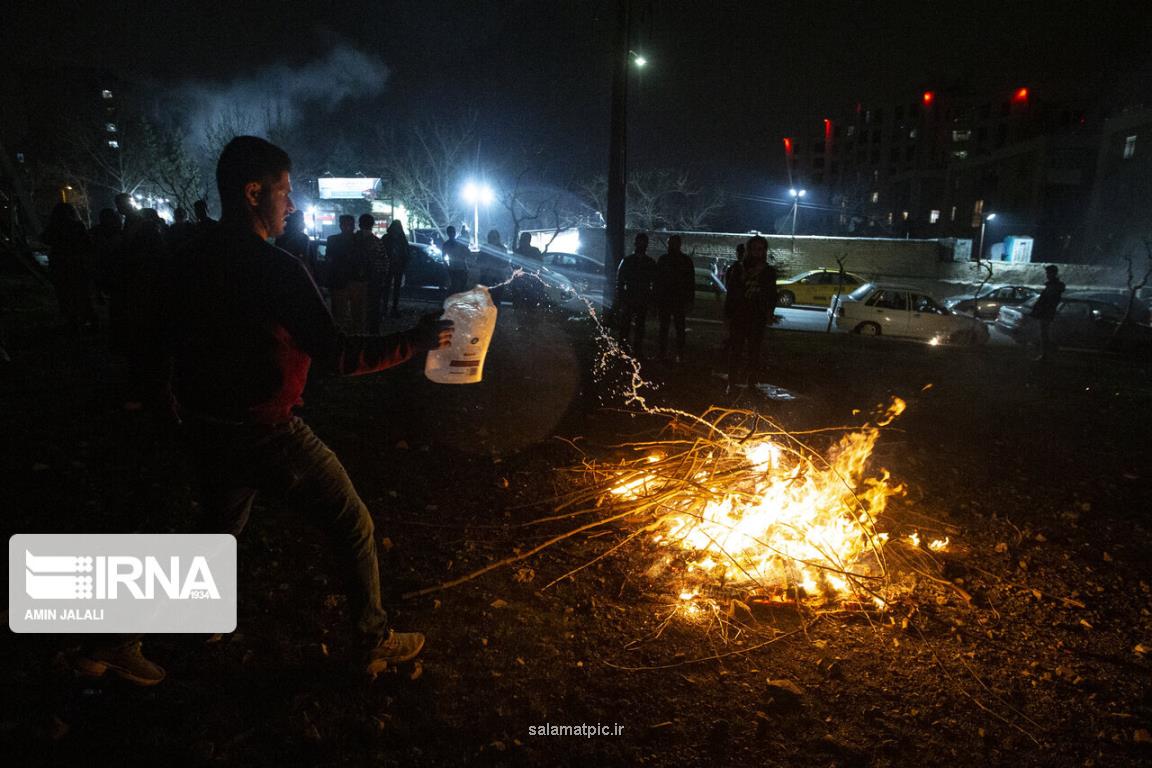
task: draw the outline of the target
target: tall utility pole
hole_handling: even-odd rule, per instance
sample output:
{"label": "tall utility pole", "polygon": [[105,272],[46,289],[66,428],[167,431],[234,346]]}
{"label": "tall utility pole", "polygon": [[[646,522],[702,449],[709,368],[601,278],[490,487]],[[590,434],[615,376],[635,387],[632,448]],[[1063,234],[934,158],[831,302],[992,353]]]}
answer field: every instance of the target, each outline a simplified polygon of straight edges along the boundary
{"label": "tall utility pole", "polygon": [[627,167],[627,101],[630,40],[630,0],[618,0],[618,23],[616,41],[613,50],[614,71],[612,87],[610,148],[607,195],[604,304],[609,307],[614,304],[617,266],[625,255]]}

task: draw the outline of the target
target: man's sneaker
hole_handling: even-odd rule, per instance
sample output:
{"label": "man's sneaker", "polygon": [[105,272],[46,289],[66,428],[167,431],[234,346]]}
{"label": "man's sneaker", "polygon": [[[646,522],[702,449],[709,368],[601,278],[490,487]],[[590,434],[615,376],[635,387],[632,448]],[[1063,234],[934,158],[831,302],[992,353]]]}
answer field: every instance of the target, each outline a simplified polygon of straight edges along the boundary
{"label": "man's sneaker", "polygon": [[88,652],[81,652],[72,659],[72,667],[81,674],[92,677],[101,677],[108,671],[131,683],[141,686],[153,686],[163,681],[166,675],[165,670],[143,656],[140,640],[123,646],[95,648]]}
{"label": "man's sneaker", "polygon": [[416,657],[422,649],[425,643],[425,637],[422,633],[408,632],[396,632],[391,630],[368,654],[367,671],[373,676],[385,670],[389,663],[396,663],[408,661]]}

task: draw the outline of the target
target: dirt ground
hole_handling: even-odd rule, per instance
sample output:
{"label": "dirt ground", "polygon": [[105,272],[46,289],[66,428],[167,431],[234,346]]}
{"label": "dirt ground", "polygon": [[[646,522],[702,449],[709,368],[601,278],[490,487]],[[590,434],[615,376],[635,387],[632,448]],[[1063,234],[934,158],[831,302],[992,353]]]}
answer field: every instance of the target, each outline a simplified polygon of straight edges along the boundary
{"label": "dirt ground", "polygon": [[[317,382],[302,415],[341,457],[378,523],[387,606],[397,627],[428,634],[423,658],[368,682],[350,663],[340,584],[319,533],[275,499],[262,500],[240,542],[239,626],[230,636],[150,636],[145,650],[168,670],[169,679],[153,690],[74,677],[59,661],[77,637],[6,634],[0,738],[6,764],[391,765],[1139,765],[1152,760],[1150,503],[1152,362],[1066,354],[1050,365],[1034,364],[1023,349],[953,349],[838,335],[769,333],[769,381],[797,395],[792,401],[741,398],[792,430],[859,423],[896,395],[910,406],[879,440],[873,462],[909,489],[880,522],[882,530],[949,536],[952,545],[932,577],[899,573],[912,590],[886,614],[761,611],[724,637],[712,623],[674,619],[655,636],[676,597],[646,575],[652,553],[640,540],[546,590],[553,579],[609,550],[627,530],[571,538],[542,554],[451,589],[405,601],[400,595],[459,576],[566,531],[572,524],[521,525],[551,512],[550,500],[573,487],[561,468],[620,455],[616,443],[653,436],[666,422],[622,407],[617,379],[593,380],[590,324],[580,320],[502,317],[482,385],[433,386],[414,363],[379,376]],[[51,327],[51,306],[19,280],[7,280],[0,329],[13,362],[0,373],[0,503],[7,532],[187,531],[196,517],[194,488],[171,436],[143,415],[118,410],[120,376],[98,340],[79,340]],[[720,329],[702,325],[689,336],[690,358],[681,366],[648,365],[644,372],[660,385],[650,402],[697,412],[726,400],[713,368]],[[531,726],[609,725],[613,736],[537,736]]]}

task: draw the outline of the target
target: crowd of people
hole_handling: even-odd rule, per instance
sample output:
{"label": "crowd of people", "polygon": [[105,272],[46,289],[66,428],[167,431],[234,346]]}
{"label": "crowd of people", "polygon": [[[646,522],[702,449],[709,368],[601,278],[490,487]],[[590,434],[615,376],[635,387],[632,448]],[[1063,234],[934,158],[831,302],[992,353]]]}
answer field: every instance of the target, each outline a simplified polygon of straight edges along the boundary
{"label": "crowd of people", "polygon": [[[622,259],[617,268],[614,319],[619,339],[623,347],[640,360],[646,357],[645,342],[647,318],[653,311],[658,319],[657,359],[668,359],[669,333],[674,326],[676,347],[672,361],[681,362],[686,349],[686,317],[693,307],[696,295],[695,270],[691,257],[684,253],[681,235],[673,235],[668,239],[667,251],[657,260],[648,255],[649,236],[640,232],[635,238],[633,252]],[[749,387],[754,389],[758,383],[766,327],[774,322],[777,303],[777,271],[768,261],[768,243],[764,237],[754,236],[737,248],[736,260],[725,273],[724,317],[727,333],[723,351],[726,363],[729,395],[735,391],[741,374]]]}

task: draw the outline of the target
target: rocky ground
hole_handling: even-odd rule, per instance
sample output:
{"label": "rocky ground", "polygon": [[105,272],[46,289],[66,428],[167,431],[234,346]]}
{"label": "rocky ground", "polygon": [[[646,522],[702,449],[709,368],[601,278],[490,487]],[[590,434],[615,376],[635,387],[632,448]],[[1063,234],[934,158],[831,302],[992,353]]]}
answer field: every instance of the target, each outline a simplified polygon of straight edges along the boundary
{"label": "rocky ground", "polygon": [[[430,640],[422,659],[368,682],[351,667],[342,622],[345,605],[321,536],[276,499],[263,499],[240,543],[240,617],[237,632],[217,638],[183,635],[149,637],[146,651],[168,669],[169,680],[152,690],[74,677],[59,661],[75,637],[6,635],[0,746],[17,764],[536,765],[1138,765],[1152,758],[1149,502],[1152,363],[1093,356],[1033,365],[1022,349],[951,349],[838,335],[770,333],[770,382],[797,395],[790,402],[742,396],[737,405],[756,408],[793,430],[861,423],[876,406],[902,396],[909,410],[881,436],[873,461],[909,489],[879,524],[885,531],[948,536],[952,545],[933,567],[897,574],[909,591],[885,613],[758,610],[722,634],[713,621],[665,620],[676,597],[646,575],[653,554],[642,538],[546,590],[550,581],[608,551],[628,529],[572,537],[532,558],[447,590],[405,601],[401,595],[460,576],[572,528],[569,522],[527,527],[574,486],[563,468],[619,456],[618,442],[653,437],[667,422],[622,406],[616,379],[593,380],[591,325],[578,319],[516,319],[507,311],[502,317],[482,385],[435,387],[414,363],[383,375],[317,383],[303,415],[340,456],[378,521],[388,606],[398,627],[423,630]],[[8,532],[187,531],[197,515],[189,473],[170,436],[143,415],[117,409],[120,380],[98,340],[78,340],[50,327],[50,306],[20,281],[7,281],[2,328],[13,361],[0,376],[0,507]],[[649,401],[695,412],[726,400],[712,370],[719,328],[693,328],[690,360],[679,366],[648,364],[644,373],[661,385]],[[550,724],[623,726],[616,736],[534,736],[529,727]]]}

